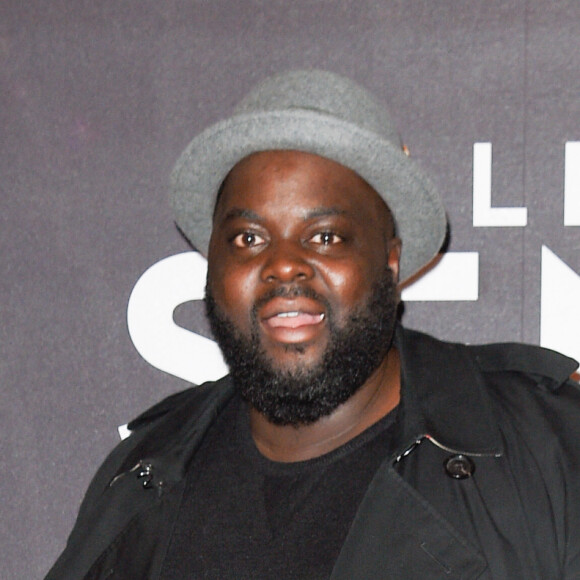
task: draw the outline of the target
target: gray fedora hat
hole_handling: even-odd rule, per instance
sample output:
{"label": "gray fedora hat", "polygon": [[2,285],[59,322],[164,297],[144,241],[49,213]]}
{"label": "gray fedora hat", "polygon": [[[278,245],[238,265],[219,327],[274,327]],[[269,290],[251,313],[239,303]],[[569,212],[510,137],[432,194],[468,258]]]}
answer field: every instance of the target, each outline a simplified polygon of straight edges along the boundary
{"label": "gray fedora hat", "polygon": [[406,280],[428,263],[438,253],[446,235],[446,219],[443,205],[434,187],[404,152],[400,139],[384,106],[362,87],[350,80],[330,72],[315,70],[297,70],[270,77],[255,87],[238,105],[233,116],[210,127],[194,138],[178,160],[171,176],[171,196],[177,224],[197,250],[206,256],[212,227],[212,214],[219,187],[233,166],[251,153],[269,150],[297,150],[317,154],[337,162],[353,170],[369,183],[387,203],[395,218],[398,234],[402,241],[400,280]]}

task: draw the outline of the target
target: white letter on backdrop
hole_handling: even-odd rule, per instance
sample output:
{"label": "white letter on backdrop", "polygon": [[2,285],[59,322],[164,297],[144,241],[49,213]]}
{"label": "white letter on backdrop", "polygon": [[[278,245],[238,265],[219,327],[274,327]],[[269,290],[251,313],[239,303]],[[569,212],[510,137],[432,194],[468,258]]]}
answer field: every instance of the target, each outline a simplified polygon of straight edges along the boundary
{"label": "white letter on backdrop", "polygon": [[138,280],[129,299],[127,317],[129,333],[135,347],[141,356],[154,367],[190,382],[198,384],[224,376],[228,371],[220,350],[215,342],[179,326],[173,321],[173,314],[176,307],[184,302],[203,299],[207,267],[207,261],[197,252],[187,252],[165,258],[150,267]]}
{"label": "white letter on backdrop", "polygon": [[402,299],[406,301],[478,301],[479,265],[479,254],[475,252],[448,252],[442,256],[441,261],[415,282],[402,291]]}
{"label": "white letter on backdrop", "polygon": [[580,342],[578,338],[578,330],[580,326],[580,276],[547,247],[542,245],[541,299],[540,340],[541,345],[580,360]]}
{"label": "white letter on backdrop", "polygon": [[527,225],[527,207],[505,207],[495,208],[491,206],[492,160],[492,143],[475,143],[473,151],[473,227],[508,227],[512,226],[523,227]]}

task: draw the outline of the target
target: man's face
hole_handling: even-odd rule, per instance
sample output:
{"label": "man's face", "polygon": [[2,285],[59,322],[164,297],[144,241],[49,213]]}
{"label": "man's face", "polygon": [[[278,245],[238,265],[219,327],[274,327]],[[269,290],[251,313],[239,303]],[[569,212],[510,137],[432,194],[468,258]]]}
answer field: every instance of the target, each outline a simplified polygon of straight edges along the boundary
{"label": "man's face", "polygon": [[[361,384],[383,359],[390,343],[397,301],[395,284],[400,243],[394,239],[389,211],[376,192],[354,172],[332,161],[315,155],[293,151],[270,151],[252,155],[240,162],[227,177],[217,205],[209,251],[208,289],[208,312],[215,332],[230,365],[253,365],[255,360],[239,361],[240,349],[248,356],[267,366],[270,374],[288,379],[287,390],[302,377],[307,385],[324,366],[329,367],[329,351],[337,351],[337,341],[346,342],[356,326],[357,341],[364,343],[367,327],[377,326],[382,347],[369,346],[368,351],[374,351],[373,360],[364,362],[366,374]],[[386,312],[373,312],[386,301]],[[381,304],[371,302],[378,291]],[[351,348],[367,350],[366,345]],[[237,369],[231,368],[235,381]],[[381,318],[375,325],[372,317]],[[251,353],[244,347],[252,345]]]}

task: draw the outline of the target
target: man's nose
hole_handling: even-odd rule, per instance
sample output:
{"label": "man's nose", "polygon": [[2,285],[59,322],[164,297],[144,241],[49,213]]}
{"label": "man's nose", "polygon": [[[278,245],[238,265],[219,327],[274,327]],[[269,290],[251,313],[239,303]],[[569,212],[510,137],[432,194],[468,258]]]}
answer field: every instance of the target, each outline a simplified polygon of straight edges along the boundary
{"label": "man's nose", "polygon": [[274,282],[286,283],[311,279],[314,275],[314,268],[309,262],[306,256],[306,250],[298,243],[293,242],[279,242],[273,245],[267,251],[266,261],[263,267],[261,276],[262,280],[269,283]]}

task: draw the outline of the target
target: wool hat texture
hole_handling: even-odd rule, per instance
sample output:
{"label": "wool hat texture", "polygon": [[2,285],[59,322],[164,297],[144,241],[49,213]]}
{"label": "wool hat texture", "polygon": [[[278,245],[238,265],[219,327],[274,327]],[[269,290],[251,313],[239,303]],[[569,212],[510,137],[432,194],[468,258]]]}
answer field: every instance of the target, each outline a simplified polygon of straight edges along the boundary
{"label": "wool hat texture", "polygon": [[446,216],[441,200],[435,188],[403,150],[402,143],[385,106],[359,84],[334,73],[318,70],[295,70],[271,77],[258,84],[237,106],[232,116],[211,126],[195,137],[179,158],[171,175],[171,199],[178,226],[196,249],[206,256],[212,228],[212,216],[219,187],[231,169],[242,159],[255,152],[273,150],[296,150],[319,155],[339,163],[354,171],[372,186],[388,205],[395,219],[398,235],[402,241],[400,280],[404,281],[415,274],[434,258],[440,249],[446,235]]}

